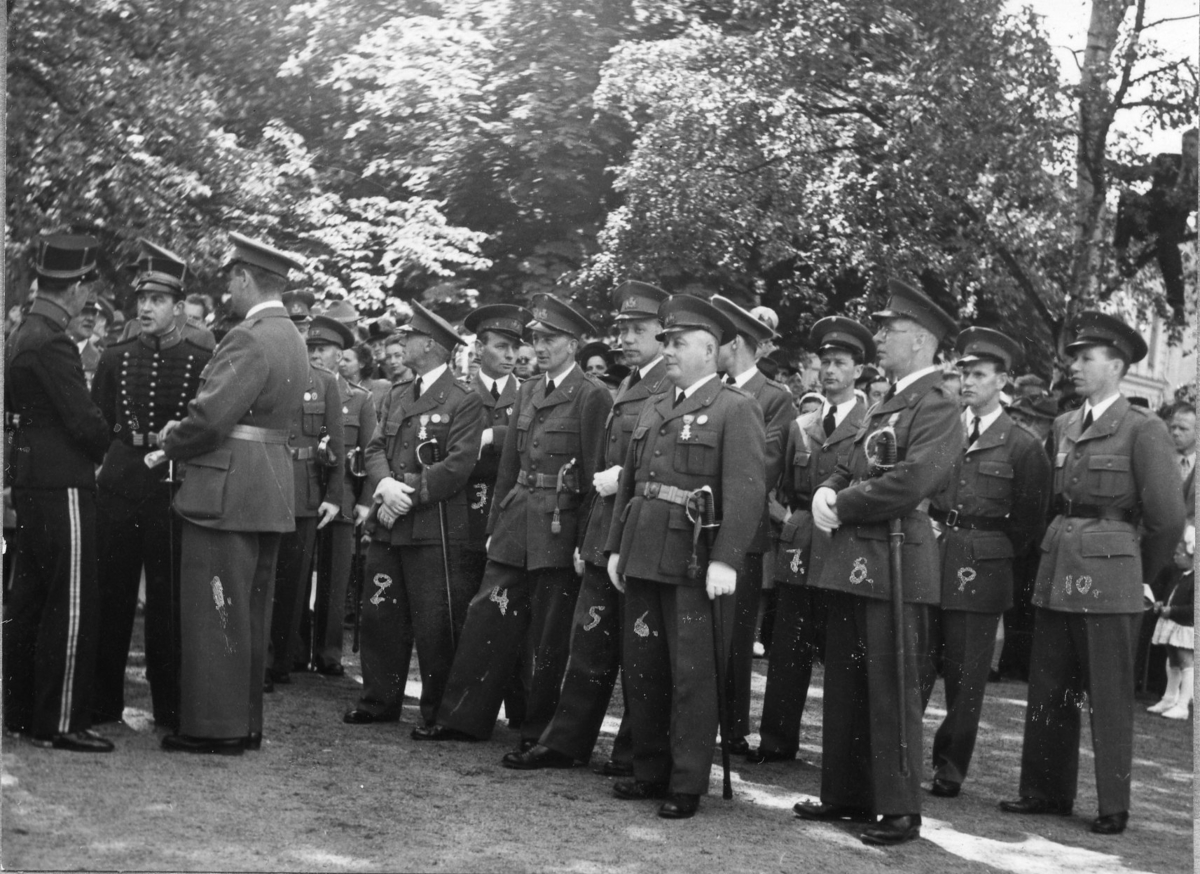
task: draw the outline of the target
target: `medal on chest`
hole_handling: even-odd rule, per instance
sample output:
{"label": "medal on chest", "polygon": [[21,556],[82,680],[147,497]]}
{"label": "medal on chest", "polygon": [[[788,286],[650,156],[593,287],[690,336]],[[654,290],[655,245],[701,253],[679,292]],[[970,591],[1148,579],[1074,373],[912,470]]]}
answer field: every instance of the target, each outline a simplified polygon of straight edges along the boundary
{"label": "medal on chest", "polygon": [[682,417],[684,424],[680,434],[680,439],[684,441],[690,440],[692,436],[691,427],[692,423],[695,419],[694,415],[687,414]]}
{"label": "medal on chest", "polygon": [[419,432],[417,436],[418,441],[427,439],[427,426],[431,417],[427,414],[423,414],[419,416],[420,426]]}

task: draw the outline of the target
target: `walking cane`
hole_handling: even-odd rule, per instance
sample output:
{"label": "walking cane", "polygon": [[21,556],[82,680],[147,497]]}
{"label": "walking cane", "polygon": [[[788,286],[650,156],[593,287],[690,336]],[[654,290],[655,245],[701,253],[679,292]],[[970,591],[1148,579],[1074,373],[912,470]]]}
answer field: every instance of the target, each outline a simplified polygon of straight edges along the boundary
{"label": "walking cane", "polygon": [[[352,571],[350,583],[355,597],[353,621],[352,653],[358,653],[360,646],[360,634],[364,571],[362,567],[362,539],[366,529],[366,519],[362,524],[361,532],[356,520],[352,519],[352,535],[354,539],[354,547]],[[367,474],[365,469],[363,448],[359,446],[347,452],[347,471],[358,483],[359,493],[356,497],[356,503],[362,499],[361,488]]]}
{"label": "walking cane", "polygon": [[[447,601],[447,610],[450,628],[450,641],[452,649],[456,649],[456,635],[453,608],[453,599],[448,542],[448,527],[446,506],[444,501],[439,501],[437,505],[440,531],[440,540],[443,571]],[[423,470],[440,461],[441,457],[440,447],[435,437],[417,445],[415,454],[417,462]],[[429,447],[430,460],[428,464],[422,457],[422,451],[425,447]]]}
{"label": "walking cane", "polygon": [[[722,799],[732,800],[731,768],[729,742],[729,717],[726,691],[727,667],[727,655],[724,637],[724,620],[723,595],[712,598],[712,613],[713,645],[716,668],[717,697],[723,777]],[[688,569],[688,577],[695,580],[703,580],[697,549],[700,531],[704,531],[706,548],[710,561],[718,526],[715,517],[715,502],[711,487],[705,486],[690,493],[697,503],[696,512],[693,517],[691,500],[684,506],[693,524],[693,550]]]}

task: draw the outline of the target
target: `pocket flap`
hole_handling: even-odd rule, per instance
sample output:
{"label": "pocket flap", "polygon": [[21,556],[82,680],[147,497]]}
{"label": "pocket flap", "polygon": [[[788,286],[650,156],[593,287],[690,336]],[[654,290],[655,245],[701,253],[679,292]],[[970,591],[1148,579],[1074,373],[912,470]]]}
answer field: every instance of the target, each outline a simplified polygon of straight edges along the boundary
{"label": "pocket flap", "polygon": [[1130,470],[1130,457],[1125,455],[1095,455],[1088,458],[1088,470],[1102,470],[1125,471]]}
{"label": "pocket flap", "polygon": [[384,432],[386,436],[394,436],[400,431],[401,423],[390,419],[383,423]]}
{"label": "pocket flap", "polygon": [[988,536],[976,536],[972,541],[972,552],[975,560],[1010,559],[1014,557],[1012,544],[1008,537],[1000,533],[989,533]]}
{"label": "pocket flap", "polygon": [[677,445],[701,445],[714,448],[718,446],[719,438],[718,432],[712,431],[692,431],[687,440],[682,439],[682,431],[677,441]]}
{"label": "pocket flap", "polygon": [[631,440],[641,440],[645,438],[649,430],[649,426],[643,426],[636,428]]}
{"label": "pocket flap", "polygon": [[798,451],[794,453],[793,460],[793,464],[798,467],[806,467],[809,465],[811,457],[811,452],[806,452]]}
{"label": "pocket flap", "polygon": [[1011,479],[1014,477],[1014,469],[1010,462],[983,461],[979,465],[979,470],[980,474],[990,476]]}
{"label": "pocket flap", "polygon": [[232,453],[230,449],[220,448],[187,460],[186,464],[193,466],[227,471],[230,467]]}
{"label": "pocket flap", "polygon": [[325,404],[324,400],[303,401],[303,412],[307,415],[315,415],[324,414],[325,410]]}
{"label": "pocket flap", "polygon": [[580,420],[577,416],[572,418],[557,418],[546,421],[544,430],[547,432],[563,432],[578,433],[580,430]]}
{"label": "pocket flap", "polygon": [[1137,556],[1139,551],[1136,533],[1132,531],[1095,531],[1081,534],[1081,554],[1086,557]]}
{"label": "pocket flap", "polygon": [[533,420],[532,414],[523,414],[518,417],[516,425],[517,429],[523,431],[529,429]]}

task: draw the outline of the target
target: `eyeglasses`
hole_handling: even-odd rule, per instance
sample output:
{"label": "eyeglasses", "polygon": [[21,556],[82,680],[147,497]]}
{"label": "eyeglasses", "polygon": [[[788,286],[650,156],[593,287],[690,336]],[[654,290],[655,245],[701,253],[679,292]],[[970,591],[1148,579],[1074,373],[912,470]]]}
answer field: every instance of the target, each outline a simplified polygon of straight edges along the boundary
{"label": "eyeglasses", "polygon": [[876,332],[876,338],[885,339],[889,336],[894,335],[899,335],[912,333],[912,329],[899,329],[884,323]]}
{"label": "eyeglasses", "polygon": [[517,364],[527,364],[531,363],[533,359],[526,357],[519,357],[515,359]]}

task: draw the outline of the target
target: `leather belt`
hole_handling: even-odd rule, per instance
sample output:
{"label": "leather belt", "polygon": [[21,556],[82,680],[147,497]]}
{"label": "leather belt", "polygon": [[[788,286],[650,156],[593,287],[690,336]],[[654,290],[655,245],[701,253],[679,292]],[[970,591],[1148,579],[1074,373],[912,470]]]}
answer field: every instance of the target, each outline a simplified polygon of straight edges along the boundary
{"label": "leather belt", "polygon": [[647,482],[643,484],[642,493],[645,498],[665,501],[686,507],[692,494],[692,490],[681,489],[676,487],[656,482]]}
{"label": "leather belt", "polygon": [[265,428],[251,425],[237,424],[231,430],[228,436],[232,438],[261,443],[287,445],[289,437],[287,430]]}
{"label": "leather belt", "polygon": [[1069,499],[1060,496],[1055,500],[1054,509],[1057,514],[1066,517],[1097,519],[1133,523],[1136,519],[1135,511],[1128,509],[1090,504],[1076,503]]}
{"label": "leather belt", "polygon": [[930,508],[928,514],[933,520],[948,527],[961,529],[991,531],[1001,531],[1006,529],[1009,521],[1007,517],[969,515],[960,513],[957,509],[946,511],[935,508]]}
{"label": "leather belt", "polygon": [[315,454],[315,451],[313,447],[292,447],[291,452],[293,460],[309,460],[313,458]]}
{"label": "leather belt", "polygon": [[519,485],[526,486],[533,488],[554,489],[558,489],[557,476],[538,473],[534,473],[521,470],[518,474],[517,481]]}

